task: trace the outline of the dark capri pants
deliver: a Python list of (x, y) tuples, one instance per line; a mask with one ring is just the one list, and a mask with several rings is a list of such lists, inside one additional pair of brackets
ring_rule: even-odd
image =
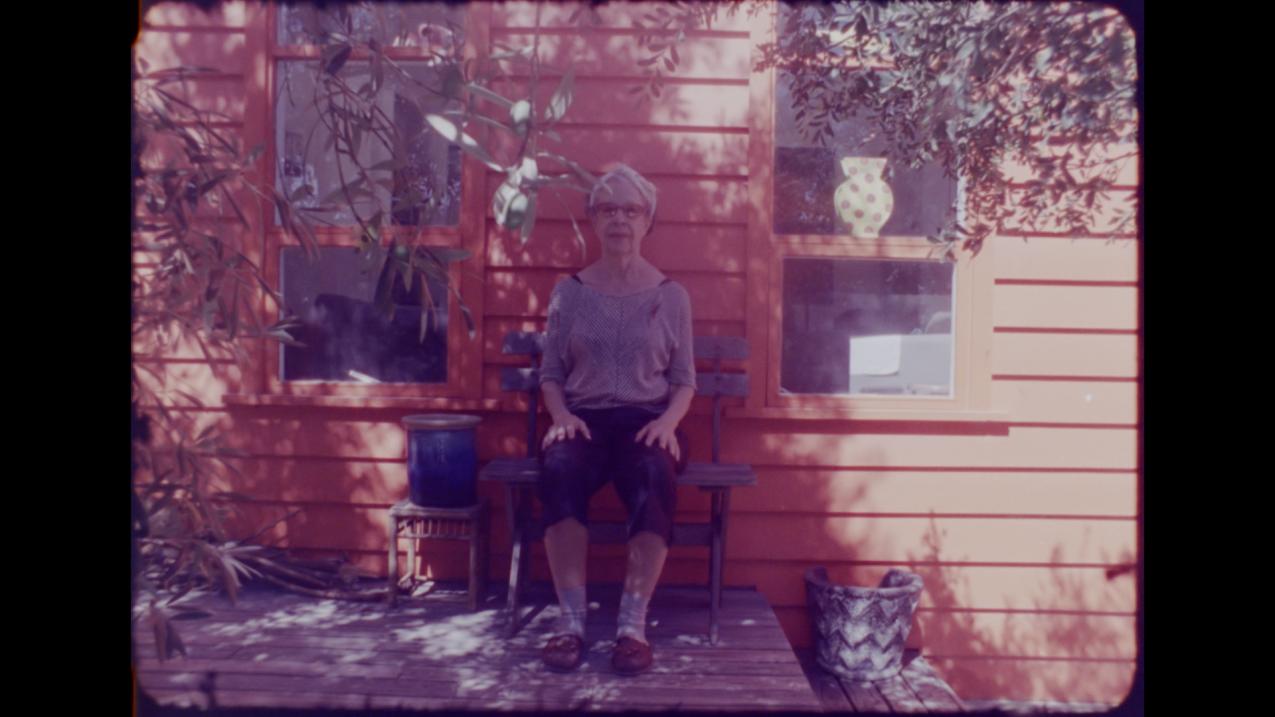
[(588, 427), (593, 440), (588, 440), (579, 433), (573, 438), (554, 442), (541, 455), (542, 473), (537, 492), (543, 507), (542, 524), (547, 528), (568, 517), (573, 517), (586, 526), (589, 499), (609, 481), (614, 481), (616, 490), (628, 513), (628, 538), (643, 530), (662, 536), (666, 545), (671, 543), (674, 510), (676, 506), (676, 475), (685, 470), (689, 444), (680, 428), (675, 433), (679, 444), (681, 459), (676, 461), (671, 453), (657, 445), (650, 446), (633, 441), (639, 430), (661, 414), (642, 407), (619, 407), (603, 409), (582, 409), (574, 412)]

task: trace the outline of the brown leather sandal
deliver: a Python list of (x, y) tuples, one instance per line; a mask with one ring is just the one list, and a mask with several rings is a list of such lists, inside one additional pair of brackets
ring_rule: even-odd
[(583, 661), (585, 649), (584, 640), (575, 634), (563, 634), (553, 637), (542, 650), (542, 661), (548, 669), (558, 672), (568, 672), (576, 670)]
[(625, 636), (618, 638), (612, 654), (612, 666), (616, 673), (623, 675), (637, 675), (647, 670), (653, 662), (653, 653), (650, 645), (629, 637)]

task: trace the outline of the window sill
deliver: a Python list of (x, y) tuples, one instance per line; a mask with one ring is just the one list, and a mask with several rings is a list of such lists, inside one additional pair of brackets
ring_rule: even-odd
[(994, 424), (1008, 422), (1010, 413), (998, 410), (960, 410), (929, 408), (905, 409), (887, 408), (854, 408), (829, 406), (825, 407), (765, 407), (761, 408), (731, 407), (724, 408), (724, 415), (729, 418), (783, 419), (794, 420), (873, 421), (939, 422), (982, 423)]
[(317, 396), (249, 394), (226, 394), (223, 398), (225, 405), (243, 407), (309, 407), (393, 409), (454, 411), (498, 411), (504, 408), (506, 402), (496, 399), (468, 399), (441, 397), (346, 396)]

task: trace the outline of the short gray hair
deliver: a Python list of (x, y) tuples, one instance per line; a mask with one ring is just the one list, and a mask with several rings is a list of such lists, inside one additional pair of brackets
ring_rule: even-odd
[(648, 206), (649, 210), (648, 218), (653, 220), (656, 208), (656, 187), (639, 173), (627, 165), (621, 163), (600, 177), (594, 184), (589, 194), (586, 209), (591, 210), (595, 204), (596, 196), (599, 190), (609, 182), (617, 178), (622, 178), (631, 183)]

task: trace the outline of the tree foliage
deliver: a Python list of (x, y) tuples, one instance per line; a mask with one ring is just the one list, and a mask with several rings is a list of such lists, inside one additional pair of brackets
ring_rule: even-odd
[[(1138, 123), (1135, 37), (1120, 13), (1095, 3), (1043, 3), (846, 2), (783, 5), (776, 16), (776, 41), (760, 46), (756, 70), (776, 69), (791, 95), (801, 134), (821, 144), (838, 142), (834, 126), (848, 117), (867, 117), (888, 142), (891, 163), (940, 162), (950, 176), (963, 178), (974, 226), (958, 226), (954, 218), (935, 240), (952, 246), (960, 239), (975, 250), (989, 234), (1006, 225), (1053, 228), (1080, 234), (1095, 233), (1099, 214), (1106, 208), (1115, 216), (1107, 231), (1119, 233), (1131, 231), (1137, 208), (1127, 200), (1113, 205), (1112, 192), (1122, 164), (1136, 144)], [(719, 13), (738, 13), (739, 3), (715, 2), (688, 13), (671, 10), (672, 45)], [(678, 63), (667, 42), (643, 38), (649, 59), (659, 58), (671, 71)], [(1031, 178), (1018, 184), (1004, 171), (1009, 162), (1029, 168)], [(749, 13), (768, 12), (772, 3), (754, 0), (747, 6)]]
[[(290, 342), (291, 316), (266, 324), (256, 304), (263, 295), (278, 309), (282, 301), (247, 254), (248, 217), (260, 213), (262, 203), (288, 208), (288, 200), (270, 188), (263, 189), (253, 176), (260, 148), (243, 151), (238, 139), (217, 126), (227, 118), (192, 105), (184, 86), (209, 70), (185, 67), (151, 70), (141, 58), (134, 69), (134, 160), (133, 175), (135, 267), (132, 296), (134, 345), (151, 356), (180, 347), (197, 350), (207, 357), (243, 359), (246, 339), (271, 338)], [(132, 365), (134, 491), (140, 497), (138, 571), (144, 599), (140, 602), (162, 645), (181, 644), (165, 626), (166, 606), (203, 583), (220, 584), (233, 599), (241, 578), (252, 573), (241, 560), (243, 546), (230, 535), (226, 525), (234, 510), (234, 494), (211, 488), (212, 477), (234, 469), (233, 459), (240, 454), (227, 446), (215, 426), (195, 427), (182, 409), (202, 407), (201, 398), (173, 384), (164, 369), (136, 360)]]

